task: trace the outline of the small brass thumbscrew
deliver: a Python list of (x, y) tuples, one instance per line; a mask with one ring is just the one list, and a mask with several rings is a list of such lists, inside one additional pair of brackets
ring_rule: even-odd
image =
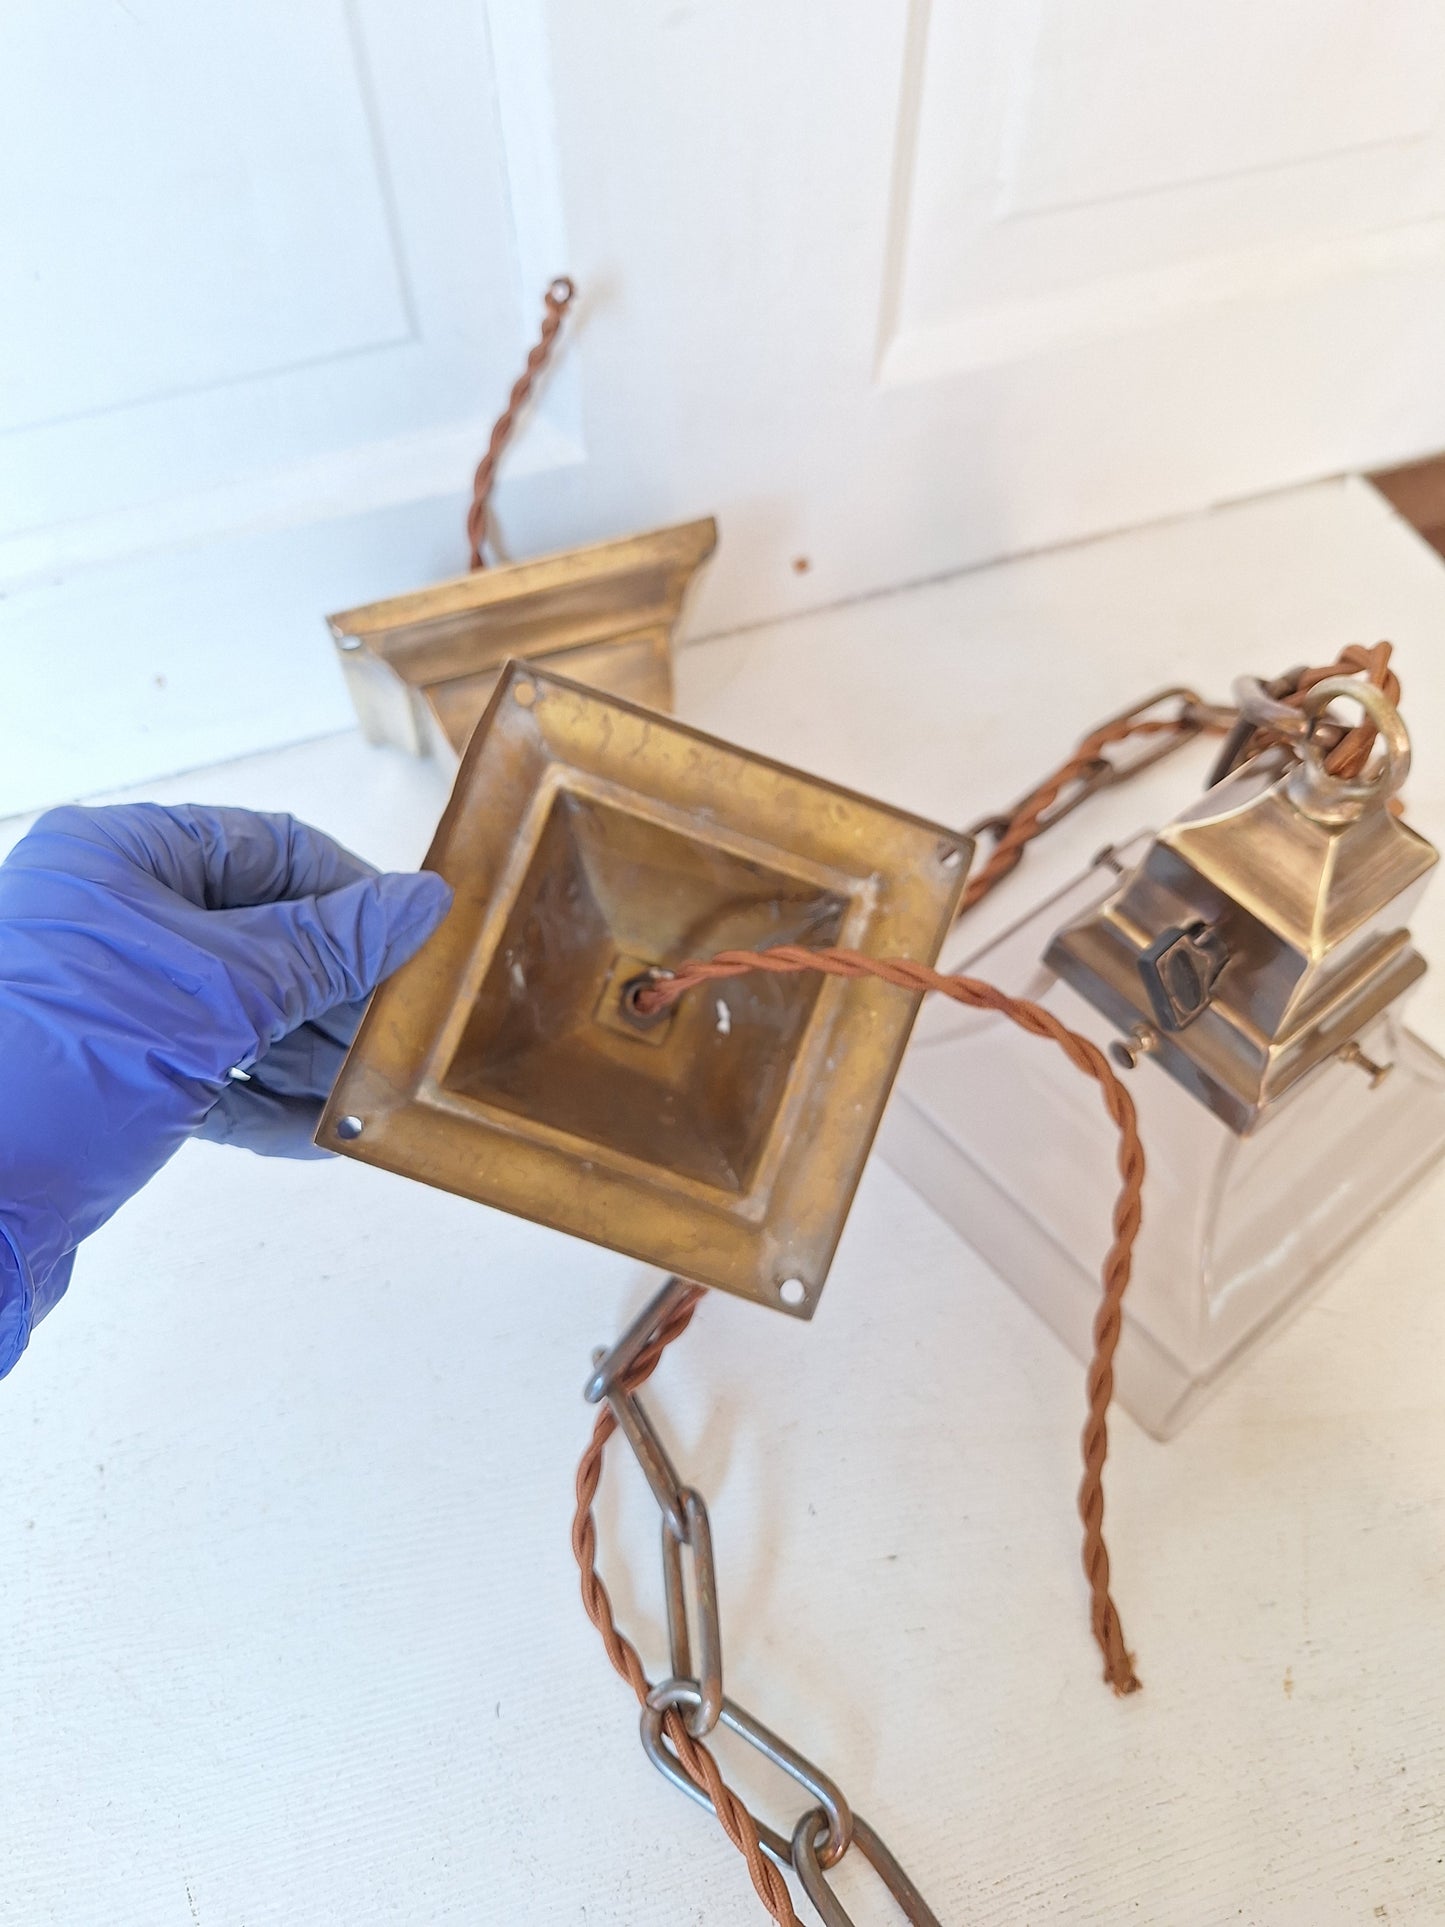
[(1155, 1051), (1160, 1043), (1159, 1033), (1151, 1024), (1138, 1023), (1125, 1038), (1115, 1041), (1108, 1046), (1110, 1056), (1119, 1068), (1130, 1071), (1137, 1066), (1141, 1058)]
[(1356, 1039), (1352, 1040), (1340, 1049), (1338, 1055), (1341, 1060), (1358, 1068), (1366, 1074), (1370, 1088), (1374, 1090), (1390, 1073), (1394, 1067), (1393, 1062), (1381, 1064), (1366, 1054)]

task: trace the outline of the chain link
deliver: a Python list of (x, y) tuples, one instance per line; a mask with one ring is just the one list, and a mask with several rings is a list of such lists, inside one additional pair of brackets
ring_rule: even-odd
[(624, 1385), (650, 1343), (688, 1302), (699, 1294), (700, 1288), (672, 1275), (636, 1316), (609, 1350), (600, 1350), (593, 1355), (594, 1372), (585, 1385), (583, 1395), (588, 1403), (597, 1404), (606, 1398), (610, 1389)]
[(635, 1395), (620, 1387), (608, 1386), (606, 1400), (644, 1475), (663, 1516), (665, 1529), (679, 1542), (687, 1542), (688, 1529), (683, 1491), (679, 1478), (662, 1443), (645, 1410)]
[(1191, 688), (1180, 685), (1162, 689), (1102, 722), (1085, 740), (1074, 758), (1045, 783), (1029, 791), (1010, 808), (987, 816), (970, 825), (965, 833), (976, 839), (986, 836), (998, 841), (1027, 814), (1033, 837), (1050, 829), (1099, 792), (1130, 779), (1190, 743), (1203, 731), (1216, 731), (1232, 724), (1237, 711), (1208, 703)]
[[(854, 1822), (850, 1807), (838, 1786), (800, 1753), (734, 1702), (723, 1700), (720, 1724), (743, 1739), (805, 1789), (817, 1804), (810, 1810), (821, 1815), (827, 1842), (817, 1856), (821, 1865), (835, 1866), (852, 1843)], [(654, 1686), (641, 1713), (640, 1729), (644, 1750), (663, 1776), (698, 1804), (715, 1813), (713, 1801), (686, 1776), (673, 1754), (666, 1748), (663, 1736), (663, 1716), (674, 1707), (695, 1708), (702, 1702), (697, 1682), (673, 1678)], [(793, 1866), (789, 1837), (755, 1820), (762, 1848), (781, 1869)]]
[[(686, 1534), (683, 1540), (676, 1535), (665, 1512), (662, 1521), (662, 1552), (671, 1666), (674, 1679), (695, 1679), (701, 1689), (698, 1705), (689, 1712), (684, 1722), (693, 1738), (703, 1739), (717, 1724), (724, 1706), (720, 1622), (710, 1523), (705, 1503), (695, 1489), (687, 1488), (681, 1493)], [(691, 1550), (698, 1621), (697, 1666), (693, 1667), (682, 1556), (684, 1545)]]
[[(792, 1862), (807, 1895), (825, 1927), (854, 1927), (853, 1921), (828, 1885), (825, 1877), (826, 1863), (819, 1844), (827, 1837), (828, 1815), (819, 1807), (800, 1817), (791, 1842)], [(910, 1927), (942, 1927), (938, 1919), (889, 1849), (861, 1815), (852, 1815), (852, 1844), (875, 1872)]]
[[(584, 1390), (589, 1403), (604, 1403), (631, 1447), (661, 1513), (662, 1564), (672, 1676), (649, 1688), (629, 1647), (619, 1667), (639, 1690), (641, 1744), (654, 1765), (680, 1791), (715, 1815), (746, 1855), (760, 1852), (780, 1871), (795, 1870), (825, 1927), (854, 1927), (825, 1878), (855, 1844), (913, 1927), (940, 1926), (891, 1852), (867, 1823), (858, 1819), (838, 1785), (805, 1756), (724, 1694), (721, 1635), (710, 1521), (703, 1497), (683, 1484), (636, 1393), (667, 1341), (690, 1315), (701, 1288), (670, 1278), (609, 1351), (594, 1353), (594, 1370)], [(726, 1784), (713, 1757), (700, 1742), (720, 1726), (748, 1743), (802, 1787), (810, 1800), (789, 1836), (756, 1819)], [(779, 1877), (760, 1862), (754, 1882), (776, 1920), (797, 1927), (797, 1918), (782, 1884), (765, 1893), (760, 1874)], [(580, 1489), (579, 1532), (590, 1533), (590, 1498), (596, 1477)], [(683, 1552), (691, 1552), (694, 1610), (690, 1620)], [(584, 1598), (590, 1564), (584, 1561)]]

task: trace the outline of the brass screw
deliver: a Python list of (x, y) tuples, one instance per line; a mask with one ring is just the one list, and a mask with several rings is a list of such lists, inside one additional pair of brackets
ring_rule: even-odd
[(1390, 1073), (1394, 1067), (1393, 1062), (1381, 1064), (1368, 1056), (1356, 1040), (1350, 1040), (1338, 1053), (1340, 1060), (1356, 1067), (1366, 1073), (1370, 1089), (1376, 1088)]
[(1158, 1048), (1160, 1041), (1159, 1032), (1151, 1025), (1142, 1022), (1133, 1028), (1126, 1039), (1117, 1040), (1109, 1045), (1109, 1055), (1120, 1069), (1129, 1070), (1135, 1069), (1142, 1057), (1152, 1053)]

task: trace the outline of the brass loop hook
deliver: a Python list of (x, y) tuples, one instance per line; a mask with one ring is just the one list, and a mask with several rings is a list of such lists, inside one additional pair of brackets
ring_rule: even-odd
[[(1326, 824), (1352, 821), (1371, 803), (1382, 806), (1402, 787), (1411, 766), (1411, 741), (1398, 711), (1384, 691), (1372, 683), (1341, 676), (1325, 678), (1303, 696), (1300, 713), (1305, 720), (1305, 732), (1300, 742), (1301, 760), (1290, 781), (1289, 793), (1298, 808), (1313, 819)], [(1375, 770), (1350, 778), (1330, 775), (1315, 731), (1335, 700), (1351, 700), (1360, 705), (1375, 728), (1384, 756)]]

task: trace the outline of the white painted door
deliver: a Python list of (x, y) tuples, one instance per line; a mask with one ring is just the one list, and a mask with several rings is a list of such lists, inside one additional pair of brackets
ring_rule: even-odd
[(1445, 289), (1445, 12), (1429, 0), (1177, 0), (459, 0), (12, 0), (0, 16), (0, 652), (0, 808), (15, 808), (345, 725), (348, 715), (320, 624), (322, 612), (456, 570), (469, 470), (535, 325), (540, 287), (565, 268), (584, 290), (567, 354), (509, 459), (498, 505), (502, 535), (518, 554), (711, 511), (723, 527), (692, 621), (710, 631), (1445, 443), (1445, 373), (1437, 324)]
[[(320, 619), (326, 610), (465, 566), (459, 504), (560, 256), (553, 143), (521, 7), (506, 46), (493, 46), (480, 0), (28, 0), (0, 7), (0, 652), (0, 809), (21, 807), (345, 726), (350, 716)], [(576, 370), (561, 369), (513, 456), (512, 477), (581, 460)]]

